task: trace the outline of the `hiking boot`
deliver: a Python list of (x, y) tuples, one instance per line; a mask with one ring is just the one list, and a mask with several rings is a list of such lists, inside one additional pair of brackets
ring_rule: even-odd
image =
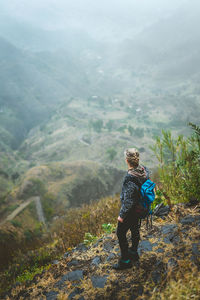
[(124, 260), (120, 259), (117, 264), (115, 264), (113, 265), (113, 269), (118, 270), (122, 270), (127, 269), (132, 267), (132, 263), (130, 259), (126, 260)]
[(138, 253), (139, 252), (129, 249), (128, 250), (129, 259), (133, 262), (135, 262), (139, 260), (139, 256)]

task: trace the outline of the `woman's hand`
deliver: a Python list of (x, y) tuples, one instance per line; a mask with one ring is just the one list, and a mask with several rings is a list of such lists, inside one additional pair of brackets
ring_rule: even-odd
[(119, 216), (118, 217), (118, 221), (122, 223), (123, 223), (123, 219)]

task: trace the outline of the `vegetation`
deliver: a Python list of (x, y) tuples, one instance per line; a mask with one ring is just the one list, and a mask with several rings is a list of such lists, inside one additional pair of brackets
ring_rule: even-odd
[(169, 299), (174, 300), (181, 299), (179, 300), (190, 299), (195, 299), (195, 300), (199, 299), (199, 293), (200, 279), (198, 269), (196, 266), (192, 265), (190, 261), (188, 260), (184, 260), (186, 261), (182, 261), (177, 272), (176, 271), (174, 275), (169, 276), (169, 279), (166, 285), (165, 290), (164, 288), (160, 294), (160, 290), (159, 293), (155, 291), (154, 292), (151, 299), (154, 300), (162, 300)]
[(94, 121), (90, 121), (90, 126), (98, 133), (100, 133), (103, 127), (103, 120), (99, 120), (101, 119)]
[(162, 131), (162, 137), (157, 137), (155, 146), (152, 148), (160, 164), (159, 169), (160, 181), (163, 193), (168, 199), (172, 203), (185, 202), (194, 199), (199, 200), (200, 190), (200, 184), (199, 186), (200, 178), (200, 128), (192, 123), (191, 125), (194, 132), (192, 136), (185, 138), (180, 134), (177, 138), (173, 138), (170, 131)]
[(85, 241), (83, 241), (86, 246), (88, 246), (92, 243), (96, 241), (97, 237), (93, 235), (92, 234), (87, 232), (86, 234), (85, 232), (84, 240)]
[[(103, 233), (110, 234), (115, 230), (115, 226), (120, 205), (119, 198), (119, 195), (105, 198), (90, 204), (85, 204), (80, 208), (72, 208), (68, 210), (65, 218), (58, 219), (53, 225), (51, 229), (51, 233), (46, 240), (42, 241), (43, 246), (37, 250), (32, 251), (28, 258), (23, 254), (19, 254), (6, 271), (2, 275), (1, 285), (6, 281), (11, 284), (16, 280), (22, 281), (32, 279), (35, 274), (42, 272), (42, 270), (49, 267), (52, 260), (59, 257), (63, 253), (81, 242), (88, 246), (95, 242), (97, 238)], [(157, 138), (153, 150), (157, 157), (160, 164), (158, 172), (159, 173), (158, 184), (159, 188), (156, 192), (156, 199), (154, 205), (162, 202), (172, 204), (182, 201), (189, 201), (192, 197), (198, 200), (199, 188), (199, 177), (200, 131), (198, 126), (191, 124), (194, 134), (187, 138), (179, 135), (175, 140), (169, 131), (162, 131), (162, 138)], [(184, 277), (180, 279), (179, 270), (176, 274), (176, 279), (170, 278), (169, 285), (165, 288), (163, 293), (159, 299), (165, 299), (171, 290), (173, 293), (174, 300), (180, 288), (180, 295), (196, 295), (197, 291), (190, 268), (188, 267)], [(34, 236), (41, 237), (41, 228), (39, 224), (33, 233), (28, 230), (24, 233), (26, 240), (30, 242)], [(43, 202), (46, 211), (51, 219), (52, 213), (48, 206), (48, 201), (55, 201), (54, 197), (48, 194), (43, 194)], [(42, 190), (40, 181), (35, 181), (41, 191)], [(155, 291), (152, 297), (157, 300), (158, 296)], [(20, 227), (20, 223), (14, 222), (14, 227)], [(59, 176), (63, 177), (62, 171)], [(20, 268), (17, 267), (20, 261)], [(191, 281), (190, 285), (187, 280)]]
[[(23, 281), (29, 278), (33, 278), (37, 271), (40, 273), (43, 269), (48, 268), (53, 259), (60, 257), (65, 251), (75, 246), (79, 243), (84, 242), (87, 246), (94, 242), (97, 236), (99, 236), (105, 232), (110, 232), (114, 229), (114, 225), (109, 224), (109, 222), (116, 223), (120, 203), (119, 199), (119, 195), (112, 197), (107, 197), (102, 199), (98, 202), (94, 202), (91, 204), (86, 204), (79, 208), (71, 208), (66, 214), (65, 218), (58, 219), (52, 226), (51, 233), (46, 232), (44, 237), (40, 234), (44, 229), (39, 222), (34, 230), (25, 230), (24, 235), (27, 242), (30, 243), (24, 244), (27, 248), (24, 247), (23, 252), (18, 250), (18, 252), (11, 252), (15, 255), (14, 259), (7, 269), (0, 273), (1, 280), (0, 281), (0, 292), (9, 287), (10, 285), (19, 280)], [(5, 236), (0, 232), (1, 241), (4, 241), (7, 246), (8, 253), (10, 244), (5, 241)], [(20, 238), (16, 235), (16, 241)], [(28, 251), (28, 249), (36, 249), (34, 250)]]
[(113, 161), (117, 154), (117, 151), (113, 148), (108, 148), (106, 152), (106, 154), (107, 154), (110, 161)]
[[(142, 160), (150, 166), (155, 166), (155, 159), (149, 156), (148, 145), (153, 142), (154, 136), (158, 136), (153, 148), (159, 162), (159, 174), (155, 205), (162, 202), (170, 204), (189, 201), (199, 201), (200, 189), (199, 185), (200, 177), (200, 128), (192, 123), (193, 135), (187, 139), (180, 134), (188, 134), (187, 121), (198, 122), (200, 105), (199, 100), (200, 91), (198, 82), (199, 70), (198, 43), (190, 42), (184, 50), (183, 42), (198, 40), (196, 32), (189, 23), (198, 20), (198, 13), (190, 10), (189, 6), (183, 6), (188, 13), (186, 18), (180, 11), (181, 18), (175, 18), (170, 13), (169, 33), (159, 20), (160, 14), (155, 19), (156, 26), (144, 26), (135, 41), (128, 37), (122, 47), (111, 39), (110, 43), (99, 42), (83, 32), (84, 28), (71, 34), (59, 32), (43, 31), (38, 23), (36, 27), (27, 25), (25, 32), (22, 21), (18, 27), (18, 18), (2, 17), (0, 44), (1, 77), (0, 100), (0, 216), (3, 220), (27, 199), (33, 196), (40, 196), (46, 220), (52, 227), (52, 233), (44, 231), (42, 224), (38, 223), (35, 207), (32, 203), (14, 219), (4, 224), (0, 230), (0, 265), (4, 267), (8, 261), (12, 263), (1, 284), (15, 280), (21, 281), (30, 279), (53, 259), (76, 244), (85, 240), (89, 246), (103, 230), (108, 234), (114, 230), (118, 199), (101, 202), (106, 208), (94, 204), (90, 207), (89, 202), (109, 194), (112, 186), (119, 186), (118, 181), (122, 174), (119, 170), (124, 169), (124, 161), (122, 155), (124, 147), (135, 146), (142, 150)], [(97, 161), (104, 164), (114, 164), (119, 169), (96, 168), (95, 164), (86, 163), (80, 166), (76, 159)], [(177, 39), (176, 34), (172, 29), (175, 24), (178, 29), (190, 28), (183, 33), (184, 39)], [(178, 277), (170, 282), (170, 288), (174, 290), (174, 296), (181, 285)], [(189, 292), (186, 278), (182, 282), (187, 289), (182, 294), (196, 295), (196, 285)], [(88, 203), (79, 210), (69, 210), (69, 206), (79, 206), (83, 203)], [(163, 60), (166, 46), (174, 51), (166, 51), (170, 54)], [(41, 248), (41, 253), (35, 252), (29, 256), (28, 251)], [(60, 218), (67, 210), (68, 219)], [(48, 248), (54, 238), (53, 233), (57, 242)], [(165, 297), (170, 297), (167, 289)], [(27, 36), (30, 42), (27, 49)], [(68, 161), (75, 163), (67, 166)], [(186, 271), (186, 277), (191, 277)], [(77, 214), (79, 220), (75, 221)]]
[(102, 227), (105, 233), (109, 234), (115, 231), (116, 227), (114, 224), (106, 223), (108, 224), (102, 224)]

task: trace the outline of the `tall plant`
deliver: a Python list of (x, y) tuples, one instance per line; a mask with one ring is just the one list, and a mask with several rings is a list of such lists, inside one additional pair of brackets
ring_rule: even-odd
[(157, 137), (155, 144), (152, 148), (159, 162), (159, 170), (160, 180), (165, 196), (173, 202), (187, 201), (193, 198), (199, 200), (200, 190), (200, 127), (194, 124), (190, 123), (189, 125), (193, 128), (193, 134), (188, 138), (184, 138), (181, 134), (177, 138), (173, 138), (170, 131), (162, 131), (162, 137)]

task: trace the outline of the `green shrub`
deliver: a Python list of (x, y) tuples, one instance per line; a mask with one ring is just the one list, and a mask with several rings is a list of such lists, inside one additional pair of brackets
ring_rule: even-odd
[(106, 152), (107, 155), (109, 160), (112, 162), (116, 156), (117, 155), (117, 151), (113, 148), (108, 148)]
[(41, 274), (44, 270), (48, 270), (49, 269), (51, 265), (47, 265), (49, 266), (43, 266), (39, 267), (35, 266), (30, 270), (23, 270), (25, 271), (21, 274), (17, 276), (16, 281), (18, 282), (22, 282), (20, 283), (28, 281), (33, 280), (34, 276), (37, 274)]
[(92, 234), (87, 232), (88, 233), (85, 233), (84, 239), (84, 243), (87, 247), (88, 246), (96, 241), (97, 237), (93, 235)]
[(117, 227), (113, 224), (108, 223), (106, 224), (102, 224), (103, 231), (108, 234), (112, 233), (116, 228)]
[(33, 232), (28, 229), (29, 230), (25, 230), (24, 233), (24, 235), (26, 239), (26, 241), (31, 241), (33, 237)]
[(103, 127), (103, 121), (99, 119), (99, 120), (94, 121), (90, 121), (90, 126), (98, 133), (100, 133)]
[(49, 221), (51, 220), (54, 214), (54, 208), (56, 201), (56, 199), (54, 195), (47, 193), (42, 197), (42, 199), (41, 200), (43, 209), (45, 216), (46, 220)]
[(20, 222), (17, 220), (11, 220), (10, 223), (15, 227), (20, 227), (21, 229), (22, 225), (21, 222)]
[(124, 133), (124, 132), (127, 128), (127, 126), (126, 125), (122, 125), (124, 126), (119, 126), (121, 127), (117, 128), (117, 132), (118, 131), (122, 133)]
[(154, 209), (158, 204), (163, 203), (165, 204), (166, 202), (166, 200), (164, 196), (162, 191), (158, 189), (157, 189), (155, 193), (155, 199), (152, 205), (151, 206), (152, 210), (154, 210)]
[(13, 204), (9, 206), (6, 208), (6, 211), (10, 213), (14, 211), (18, 206), (18, 204)]
[(190, 124), (194, 132), (189, 138), (185, 138), (180, 134), (175, 140), (172, 136), (170, 131), (162, 131), (162, 137), (157, 137), (155, 145), (152, 148), (159, 162), (159, 169), (160, 181), (162, 188), (163, 194), (170, 204), (172, 202), (182, 202), (187, 201), (191, 199), (195, 199), (200, 200), (199, 196), (200, 194), (200, 184), (199, 186), (200, 178), (200, 127), (194, 124)]
[(26, 194), (27, 197), (35, 196), (39, 196), (37, 195), (43, 196), (45, 194), (46, 190), (44, 182), (43, 183), (40, 179), (36, 178), (31, 178), (30, 181), (32, 182), (32, 186), (30, 186)]
[(113, 129), (114, 121), (115, 120), (109, 120), (106, 124), (105, 126), (106, 128), (109, 132)]

